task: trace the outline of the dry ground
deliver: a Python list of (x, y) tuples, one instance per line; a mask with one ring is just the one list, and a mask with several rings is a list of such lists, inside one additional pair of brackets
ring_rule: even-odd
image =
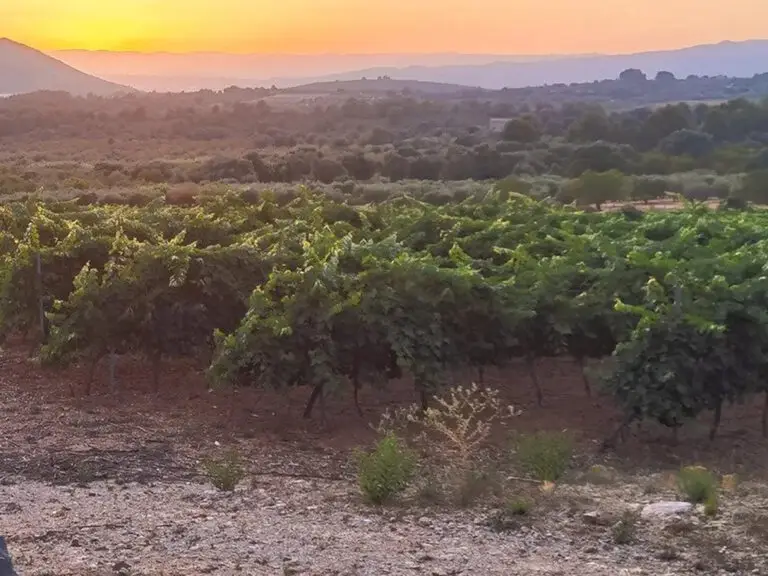
[[(69, 389), (82, 381), (83, 369), (54, 372), (39, 370), (18, 346), (0, 352), (0, 533), (7, 538), (21, 575), (194, 575), (198, 574), (423, 575), (616, 575), (741, 574), (768, 575), (768, 442), (759, 436), (761, 402), (728, 410), (719, 439), (706, 441), (706, 421), (686, 427), (675, 445), (668, 430), (646, 424), (613, 452), (601, 455), (597, 445), (620, 420), (607, 399), (586, 397), (577, 368), (566, 359), (541, 362), (537, 370), (544, 386), (545, 406), (537, 408), (526, 373), (519, 367), (487, 374), (486, 380), (524, 413), (496, 438), (502, 448), (508, 434), (544, 429), (572, 431), (579, 443), (569, 478), (549, 496), (540, 496), (528, 517), (496, 522), (496, 511), (486, 505), (460, 510), (425, 508), (412, 501), (380, 510), (362, 504), (355, 485), (349, 450), (375, 438), (370, 426), (385, 409), (413, 401), (410, 385), (402, 381), (386, 391), (365, 390), (361, 398), (365, 417), (359, 418), (349, 397), (330, 398), (312, 421), (301, 419), (306, 390), (284, 396), (251, 390), (210, 392), (201, 373), (188, 364), (167, 366), (159, 396), (149, 392), (151, 379), (141, 359), (121, 358), (117, 371), (117, 391), (107, 389), (105, 369), (92, 396), (72, 398)], [(737, 491), (724, 494), (719, 516), (709, 520), (699, 511), (677, 518), (638, 521), (632, 544), (617, 545), (613, 528), (624, 511), (652, 502), (679, 498), (668, 473), (693, 462), (703, 464), (723, 474), (737, 473), (743, 481)], [(200, 459), (234, 444), (248, 463), (248, 476), (233, 495), (216, 492), (201, 473)], [(584, 472), (595, 462), (609, 466), (609, 477), (593, 478)], [(458, 384), (470, 381), (471, 375), (455, 375)]]

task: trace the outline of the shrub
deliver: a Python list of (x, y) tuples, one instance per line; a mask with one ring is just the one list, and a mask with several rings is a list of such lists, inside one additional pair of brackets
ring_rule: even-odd
[(523, 516), (528, 514), (533, 506), (533, 502), (529, 498), (523, 497), (514, 497), (507, 500), (505, 507), (506, 511), (511, 515), (516, 516)]
[(185, 206), (191, 206), (195, 204), (198, 196), (200, 195), (200, 189), (198, 185), (191, 183), (186, 183), (180, 184), (169, 190), (165, 194), (165, 200), (168, 205)]
[(659, 199), (664, 197), (667, 190), (667, 183), (665, 179), (656, 177), (646, 176), (637, 176), (632, 181), (632, 187), (630, 193), (630, 199), (637, 201), (642, 201), (646, 203), (651, 200)]
[(415, 458), (411, 452), (400, 440), (395, 434), (390, 432), (383, 437), (369, 453), (357, 453), (357, 467), (358, 481), (362, 494), (370, 503), (378, 505), (386, 503), (406, 489), (414, 476), (415, 466)]
[(534, 435), (523, 437), (519, 442), (517, 448), (517, 457), (522, 467), (535, 478), (543, 482), (555, 482), (560, 479), (567, 469), (572, 455), (572, 441), (563, 433), (542, 432)]
[(230, 450), (221, 458), (208, 458), (203, 463), (204, 472), (209, 480), (217, 490), (228, 491), (234, 491), (239, 482), (244, 478), (245, 474), (241, 459), (235, 450)]
[(612, 528), (612, 535), (614, 543), (618, 545), (624, 545), (632, 543), (635, 539), (637, 530), (637, 526), (638, 516), (637, 512), (631, 511), (625, 511), (621, 518)]
[(719, 510), (719, 499), (718, 495), (716, 491), (712, 491), (708, 496), (704, 503), (704, 512), (707, 516), (712, 517), (716, 516)]
[(678, 475), (677, 482), (678, 488), (683, 495), (685, 495), (689, 502), (696, 504), (705, 502), (712, 497), (717, 497), (717, 488), (718, 486), (717, 477), (705, 468), (698, 466), (689, 466), (682, 469)]

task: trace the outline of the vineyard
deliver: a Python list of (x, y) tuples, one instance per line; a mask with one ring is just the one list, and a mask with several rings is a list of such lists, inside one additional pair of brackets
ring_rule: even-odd
[[(524, 361), (540, 403), (543, 399), (535, 368), (537, 358), (569, 355), (581, 363), (600, 358), (600, 391), (611, 395), (626, 417), (612, 439), (633, 422), (650, 419), (675, 430), (705, 411), (713, 411), (711, 437), (715, 436), (723, 406), (768, 392), (768, 213), (690, 205), (678, 211), (587, 213), (498, 192), (475, 195), (459, 203), (435, 206), (404, 197), (356, 208), (304, 190), (287, 204), (265, 193), (256, 203), (233, 193), (209, 198), (194, 207), (167, 206), (160, 199), (145, 207), (81, 205), (77, 202), (7, 204), (0, 207), (0, 328), (3, 337), (26, 336), (43, 364), (56, 367), (80, 362), (90, 367), (87, 394), (98, 362), (113, 355), (141, 354), (153, 368), (155, 386), (162, 386), (163, 361), (179, 357), (211, 359), (207, 372), (212, 386), (306, 387), (306, 417), (325, 393), (339, 393), (357, 403), (359, 389), (408, 375), (424, 407), (454, 369), (473, 369), (481, 385), (487, 368)], [(597, 394), (593, 379), (584, 377), (584, 394)], [(766, 434), (768, 399), (761, 427)]]

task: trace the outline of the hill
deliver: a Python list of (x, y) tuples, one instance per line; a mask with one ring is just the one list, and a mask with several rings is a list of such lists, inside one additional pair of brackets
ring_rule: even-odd
[(368, 79), (364, 78), (353, 80), (321, 82), (310, 83), (282, 90), (283, 93), (293, 94), (320, 95), (338, 93), (349, 95), (358, 94), (383, 95), (389, 92), (398, 92), (409, 91), (425, 95), (459, 95), (469, 93), (487, 92), (485, 90), (463, 85), (415, 80), (408, 80), (394, 79), (386, 77)]
[(748, 77), (766, 71), (765, 63), (768, 59), (768, 39), (738, 42), (726, 42), (677, 49), (629, 54), (603, 54), (530, 56), (491, 54), (395, 54), (351, 55), (335, 54), (290, 55), (286, 54), (248, 55), (216, 53), (174, 54), (160, 53), (146, 54), (100, 51), (59, 51), (52, 55), (88, 73), (144, 90), (171, 91), (209, 89), (223, 89), (230, 86), (285, 88), (319, 82), (345, 81), (384, 77), (496, 89), (559, 84), (584, 83), (615, 78), (626, 68), (638, 68), (652, 76), (664, 69), (683, 79), (691, 75), (710, 76)]
[(317, 82), (387, 76), (392, 78), (482, 87), (489, 89), (516, 88), (556, 84), (585, 83), (617, 77), (624, 69), (637, 68), (653, 76), (660, 71), (668, 71), (679, 77), (696, 76), (717, 76), (748, 77), (765, 71), (768, 60), (768, 40), (754, 40), (741, 42), (724, 42), (716, 44), (696, 46), (682, 49), (621, 55), (596, 55), (556, 58), (525, 62), (515, 61), (500, 61), (480, 64), (427, 66), (389, 67), (375, 67), (336, 74), (312, 79)]
[(39, 51), (6, 38), (0, 38), (0, 94), (18, 94), (43, 90), (50, 91), (64, 91), (78, 95), (94, 94), (106, 95), (129, 91), (133, 89), (89, 75)]

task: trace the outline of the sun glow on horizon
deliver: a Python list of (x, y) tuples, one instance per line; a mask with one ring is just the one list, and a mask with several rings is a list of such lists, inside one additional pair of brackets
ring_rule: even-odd
[(439, 52), (539, 54), (636, 51), (680, 47), (700, 43), (768, 37), (768, 3), (763, 0), (731, 0), (728, 5), (698, 0), (647, 0), (633, 3), (610, 0), (435, 0), (390, 0), (384, 3), (359, 0), (97, 0), (2, 0), (0, 7), (0, 37), (5, 36), (44, 50), (79, 49), (151, 52), (158, 51), (180, 52), (215, 51), (239, 53), (268, 52), (297, 53), (378, 53)]

